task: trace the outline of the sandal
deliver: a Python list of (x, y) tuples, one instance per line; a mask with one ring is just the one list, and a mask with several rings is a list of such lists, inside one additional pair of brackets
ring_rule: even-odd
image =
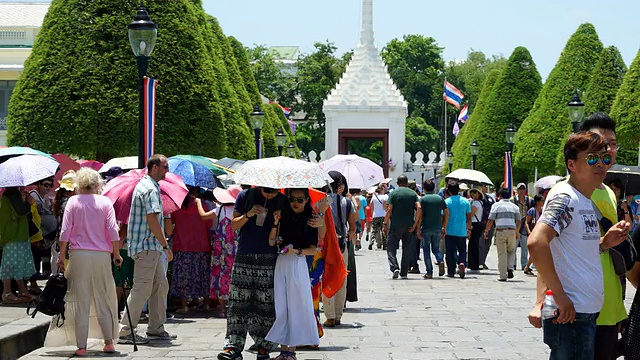
[(87, 350), (83, 348), (80, 348), (78, 349), (73, 353), (77, 356), (86, 356), (87, 354)]
[(287, 351), (281, 351), (279, 355), (272, 360), (297, 360), (295, 352)]
[(11, 293), (4, 293), (6, 294), (2, 294), (2, 303), (5, 304), (18, 304), (26, 302), (22, 299), (16, 296), (15, 294)]
[(32, 295), (28, 292), (22, 292), (18, 294), (19, 299), (20, 298), (23, 298), (29, 301), (34, 300), (34, 296)]
[(103, 351), (105, 353), (115, 353), (115, 348), (113, 344), (109, 344), (104, 346)]

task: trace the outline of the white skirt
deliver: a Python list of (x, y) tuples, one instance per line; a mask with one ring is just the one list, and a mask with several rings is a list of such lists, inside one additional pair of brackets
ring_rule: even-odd
[(68, 287), (65, 299), (65, 321), (62, 327), (55, 326), (59, 316), (53, 316), (45, 341), (45, 347), (53, 347), (69, 345), (75, 345), (81, 348), (86, 348), (88, 339), (99, 339), (114, 340), (118, 338), (119, 329), (115, 283), (111, 270), (111, 259), (110, 254), (106, 252), (83, 250), (71, 250), (69, 262), (65, 274), (68, 280)]
[(305, 256), (287, 255), (278, 255), (275, 270), (274, 289), (276, 317), (274, 324), (265, 339), (272, 342), (287, 346), (319, 345), (319, 339), (313, 304), (308, 267)]

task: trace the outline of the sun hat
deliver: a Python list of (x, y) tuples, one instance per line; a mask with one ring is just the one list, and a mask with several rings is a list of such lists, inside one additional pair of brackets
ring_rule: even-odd
[(468, 185), (464, 183), (460, 183), (459, 185), (459, 189), (465, 191), (463, 190), (467, 190), (469, 189)]
[(484, 197), (484, 195), (480, 186), (475, 186), (468, 190), (470, 194), (473, 191), (477, 191), (480, 195), (480, 199), (481, 201)]
[(56, 190), (56, 191), (61, 188), (62, 188), (68, 191), (73, 191), (76, 189), (77, 185), (77, 176), (75, 171), (73, 170), (67, 170), (63, 175), (63, 176), (59, 182), (59, 186)]
[(104, 175), (107, 182), (111, 180), (116, 177), (120, 176), (120, 175), (124, 174), (124, 173), (121, 167), (115, 166), (110, 168), (109, 169)]
[(216, 187), (213, 191), (213, 193), (217, 201), (218, 201), (222, 204), (234, 204), (238, 195), (242, 191), (242, 187), (238, 185), (231, 185), (226, 189)]

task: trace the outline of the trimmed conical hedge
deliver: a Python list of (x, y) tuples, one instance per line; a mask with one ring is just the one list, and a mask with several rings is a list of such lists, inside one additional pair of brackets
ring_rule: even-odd
[(639, 51), (630, 66), (617, 93), (611, 109), (610, 116), (617, 121), (617, 126), (616, 130), (618, 143), (621, 147), (618, 153), (617, 162), (621, 164), (630, 165), (638, 164), (638, 144), (640, 140), (640, 120), (638, 116), (640, 113), (640, 51)]
[(614, 100), (619, 89), (623, 81), (627, 68), (619, 51), (614, 45), (603, 49), (590, 78), (583, 101), (585, 105), (585, 115), (595, 112), (602, 112), (609, 113)]
[[(8, 140), (10, 145), (29, 145), (51, 153), (61, 152), (102, 160), (118, 156), (137, 154), (138, 91), (136, 62), (129, 45), (126, 29), (137, 9), (117, 0), (92, 1), (72, 0), (53, 0), (25, 68), (11, 98), (8, 125)], [(216, 157), (225, 155), (225, 142), (214, 140), (225, 137), (225, 123), (220, 102), (220, 95), (216, 90), (216, 66), (207, 47), (206, 33), (202, 20), (205, 13), (199, 4), (186, 0), (163, 1), (147, 0), (146, 4), (152, 19), (160, 25), (157, 44), (150, 64), (149, 75), (158, 80), (157, 103), (156, 151), (169, 155), (179, 153), (205, 154)]]
[(476, 169), (483, 172), (496, 183), (500, 183), (504, 173), (504, 153), (509, 149), (505, 137), (505, 131), (510, 124), (518, 128), (527, 116), (542, 86), (541, 77), (529, 52), (525, 47), (517, 47), (510, 56), (495, 85), (484, 107), (483, 114), (484, 119), (477, 128), (475, 137), (481, 145), (477, 160)]
[(537, 167), (541, 176), (555, 173), (556, 157), (568, 135), (572, 130), (567, 108), (567, 103), (571, 100), (571, 96), (575, 89), (585, 89), (587, 85), (591, 74), (603, 48), (593, 25), (586, 23), (581, 25), (568, 41), (558, 61), (548, 77), (530, 113), (518, 131), (514, 154), (514, 166), (531, 176)]
[(491, 93), (502, 71), (495, 69), (488, 73), (481, 92), (473, 112), (471, 112), (467, 121), (462, 127), (457, 137), (452, 146), (452, 152), (454, 156), (452, 169), (465, 168), (471, 169), (471, 161), (470, 146), (476, 135), (476, 131), (480, 125), (483, 119), (483, 115), (485, 104)]

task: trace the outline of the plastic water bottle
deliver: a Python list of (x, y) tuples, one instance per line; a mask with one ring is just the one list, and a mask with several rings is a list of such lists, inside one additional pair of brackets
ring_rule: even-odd
[(556, 318), (559, 315), (558, 308), (551, 290), (546, 290), (544, 302), (542, 307), (541, 314), (543, 320)]

